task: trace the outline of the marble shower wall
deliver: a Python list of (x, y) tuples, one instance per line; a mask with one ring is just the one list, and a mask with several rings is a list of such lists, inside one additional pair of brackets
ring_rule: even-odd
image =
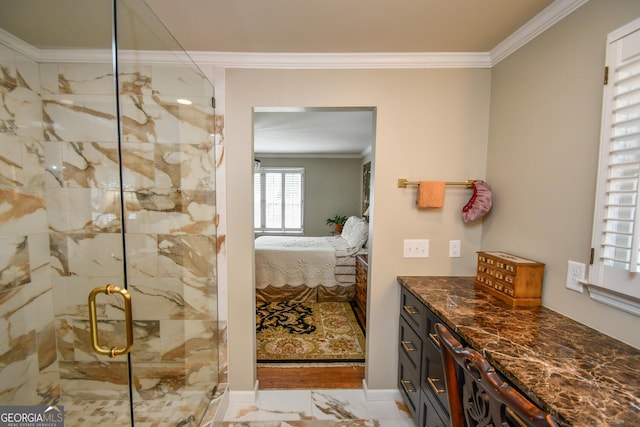
[[(90, 348), (87, 318), (87, 295), (92, 288), (110, 283), (122, 286), (126, 267), (133, 304), (134, 326), (133, 379), (137, 397), (151, 399), (182, 392), (208, 392), (219, 381), (217, 308), (215, 159), (214, 140), (215, 119), (211, 105), (212, 87), (190, 66), (123, 63), (120, 68), (120, 80), (123, 147), (120, 160), (117, 145), (117, 115), (111, 64), (38, 63), (27, 60), (0, 45), (0, 88), (4, 105), (0, 110), (0, 398), (1, 404), (33, 404), (55, 401), (60, 394), (65, 398), (122, 398), (128, 394), (126, 361), (96, 355)], [(101, 322), (100, 340), (106, 347), (123, 343), (123, 317), (120, 298), (99, 296), (99, 316), (108, 316), (109, 322)], [(123, 254), (120, 178), (123, 182), (127, 258)], [(188, 106), (177, 102), (178, 98), (193, 102)], [(117, 165), (121, 160), (122, 176)]]
[(59, 394), (59, 380), (56, 350), (53, 293), (50, 274), (49, 235), (45, 186), (44, 153), (39, 67), (37, 63), (0, 44), (0, 404), (44, 404), (55, 400)]

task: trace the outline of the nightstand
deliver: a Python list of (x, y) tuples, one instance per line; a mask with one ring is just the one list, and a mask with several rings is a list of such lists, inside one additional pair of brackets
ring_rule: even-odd
[(353, 303), (354, 312), (364, 332), (366, 332), (366, 317), (367, 295), (368, 265), (368, 254), (364, 253), (356, 255), (356, 291), (355, 300)]

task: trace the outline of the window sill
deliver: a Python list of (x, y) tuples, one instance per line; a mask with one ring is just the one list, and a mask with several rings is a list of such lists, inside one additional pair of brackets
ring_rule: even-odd
[(588, 289), (590, 298), (596, 301), (640, 317), (640, 300), (631, 296), (622, 294), (593, 284), (584, 283), (584, 286)]

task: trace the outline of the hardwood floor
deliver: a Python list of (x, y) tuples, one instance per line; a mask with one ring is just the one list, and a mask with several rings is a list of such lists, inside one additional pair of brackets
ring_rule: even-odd
[(364, 377), (364, 366), (308, 367), (292, 367), (284, 368), (268, 366), (257, 366), (257, 376), (259, 389), (320, 389), (361, 388)]

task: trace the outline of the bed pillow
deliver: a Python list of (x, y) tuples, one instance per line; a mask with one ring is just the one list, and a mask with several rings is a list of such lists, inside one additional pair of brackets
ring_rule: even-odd
[(340, 236), (347, 241), (348, 246), (351, 248), (361, 248), (366, 242), (368, 238), (368, 223), (364, 219), (352, 216), (347, 219)]
[(344, 224), (343, 229), (341, 233), (341, 237), (348, 241), (352, 238), (352, 236), (356, 237), (358, 236), (354, 236), (355, 229), (357, 224), (360, 222), (360, 218), (359, 218), (355, 216), (350, 216)]

